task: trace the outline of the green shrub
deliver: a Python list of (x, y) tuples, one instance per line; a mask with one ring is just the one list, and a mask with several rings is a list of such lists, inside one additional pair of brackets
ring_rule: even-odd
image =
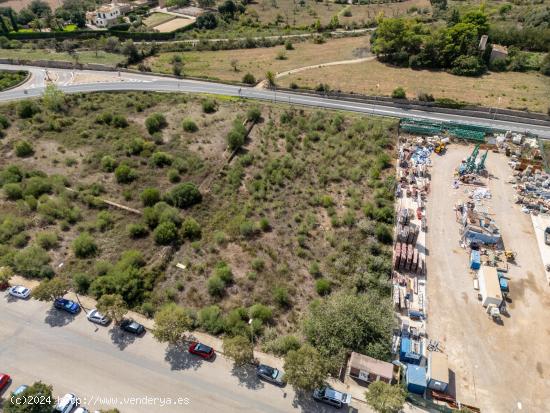
[(291, 41), (289, 40), (288, 39), (285, 43), (285, 49), (288, 50), (294, 50), (294, 47)]
[(141, 193), (140, 197), (142, 202), (144, 206), (152, 206), (156, 204), (156, 203), (160, 201), (161, 197), (160, 191), (156, 188), (145, 188)]
[(186, 119), (184, 119), (182, 123), (183, 130), (187, 132), (193, 133), (198, 131), (198, 127), (197, 125), (192, 119), (188, 118)]
[(44, 177), (38, 176), (33, 176), (25, 181), (24, 190), (24, 196), (32, 196), (38, 199), (41, 195), (52, 192), (52, 185), (49, 179)]
[(246, 84), (253, 85), (256, 83), (256, 80), (253, 74), (249, 73), (247, 73), (243, 76), (242, 81), (242, 82)]
[(208, 293), (212, 296), (216, 297), (220, 297), (223, 295), (225, 287), (225, 283), (224, 282), (220, 277), (216, 276), (212, 276), (208, 279), (207, 283), (207, 287)]
[(160, 223), (155, 229), (154, 232), (154, 238), (156, 243), (160, 245), (168, 245), (173, 243), (178, 239), (177, 232), (177, 228), (173, 222), (167, 222)]
[(151, 164), (157, 167), (161, 168), (165, 166), (168, 166), (172, 164), (173, 159), (171, 155), (165, 152), (159, 151), (158, 151), (154, 153), (153, 154), (151, 158)]
[(292, 335), (283, 336), (277, 337), (275, 339), (268, 342), (263, 346), (263, 350), (267, 352), (272, 353), (280, 357), (284, 356), (290, 351), (294, 350), (294, 351), (298, 350), (301, 346), (301, 342), (296, 336)]
[(451, 70), (451, 73), (462, 76), (478, 76), (482, 74), (486, 71), (486, 67), (479, 57), (475, 56), (471, 56), (461, 55), (453, 62), (453, 66)]
[(126, 151), (128, 155), (137, 155), (141, 154), (145, 147), (145, 141), (141, 138), (137, 137), (139, 138), (134, 138), (127, 146)]
[(131, 168), (131, 167), (125, 164), (123, 164), (118, 166), (115, 170), (115, 177), (117, 182), (122, 184), (126, 184), (131, 182), (135, 180), (137, 177), (137, 172)]
[(392, 98), (397, 99), (406, 99), (406, 93), (403, 87), (398, 87), (392, 91)]
[(102, 157), (101, 162), (101, 169), (105, 172), (113, 172), (117, 166), (117, 162), (112, 156), (106, 155)]
[(319, 295), (323, 296), (329, 294), (331, 291), (331, 286), (330, 282), (326, 279), (322, 278), (322, 279), (317, 280), (315, 285), (316, 291)]
[(271, 226), (268, 219), (264, 217), (262, 218), (261, 218), (258, 224), (261, 231), (266, 232), (270, 230), (271, 228)]
[(233, 274), (231, 269), (225, 262), (221, 262), (216, 265), (213, 275), (214, 277), (218, 277), (226, 284), (231, 283), (233, 280)]
[(202, 102), (202, 108), (203, 112), (209, 114), (213, 113), (217, 111), (217, 104), (215, 100), (211, 99), (204, 99)]
[(54, 275), (53, 269), (47, 264), (50, 262), (50, 258), (47, 252), (39, 246), (31, 245), (16, 253), (13, 259), (13, 263), (15, 272), (27, 277), (36, 278), (48, 278)]
[(154, 316), (155, 310), (155, 306), (150, 302), (144, 302), (141, 306), (141, 311), (146, 317), (151, 318)]
[(309, 269), (308, 268), (310, 274), (315, 277), (319, 277), (321, 274), (319, 263), (314, 261), (310, 264)]
[(391, 244), (393, 240), (393, 236), (392, 231), (388, 225), (382, 223), (378, 223), (376, 226), (375, 231), (375, 235), (378, 240), (379, 241), (385, 244)]
[(265, 267), (265, 261), (259, 258), (254, 258), (251, 263), (251, 267), (256, 271), (262, 271)]
[(117, 128), (125, 128), (129, 125), (127, 119), (122, 115), (117, 115), (119, 114), (115, 115), (114, 115), (112, 119), (112, 126), (116, 127)]
[(176, 183), (180, 182), (181, 179), (180, 174), (178, 170), (174, 168), (172, 168), (168, 170), (167, 174), (168, 180), (172, 183)]
[(73, 280), (75, 287), (76, 292), (80, 294), (87, 294), (91, 284), (92, 280), (90, 276), (84, 273), (77, 273), (73, 278)]
[(73, 242), (72, 247), (73, 251), (76, 257), (81, 258), (86, 258), (90, 257), (95, 256), (98, 251), (98, 247), (93, 238), (88, 232), (81, 233)]
[(24, 140), (20, 140), (15, 143), (14, 147), (16, 156), (19, 157), (28, 157), (34, 154), (34, 151), (32, 146), (29, 142)]
[(134, 223), (136, 224), (130, 224), (127, 226), (127, 230), (131, 238), (140, 238), (146, 236), (149, 232), (147, 227), (143, 224), (139, 223)]
[(28, 100), (22, 100), (17, 106), (17, 113), (20, 118), (24, 119), (33, 117), (35, 114), (40, 112), (40, 108), (38, 106), (34, 101)]
[(249, 317), (253, 319), (257, 319), (262, 321), (263, 323), (267, 323), (271, 321), (273, 317), (273, 314), (272, 309), (262, 304), (256, 304), (249, 308)]
[(198, 321), (200, 326), (207, 332), (215, 335), (220, 334), (223, 330), (224, 326), (224, 322), (221, 310), (218, 306), (214, 305), (200, 309), (198, 313)]
[(284, 287), (279, 286), (274, 288), (273, 293), (273, 297), (276, 303), (281, 307), (286, 307), (290, 306), (291, 300), (290, 302), (290, 297), (288, 291), (285, 287)]
[(255, 227), (254, 223), (248, 220), (244, 220), (240, 225), (239, 227), (239, 231), (242, 236), (246, 238), (252, 237), (255, 233)]
[(17, 234), (11, 239), (11, 244), (16, 248), (22, 248), (26, 246), (28, 242), (29, 238), (28, 234), (25, 232), (21, 232)]
[(180, 230), (180, 234), (183, 239), (195, 240), (201, 238), (201, 227), (199, 223), (195, 219), (191, 217), (187, 217), (183, 222)]
[(109, 212), (105, 211), (102, 211), (98, 213), (96, 223), (97, 228), (102, 232), (112, 228), (114, 225), (114, 220), (112, 216)]
[(50, 231), (45, 231), (37, 234), (36, 239), (37, 244), (42, 248), (46, 250), (57, 248), (59, 244), (59, 238), (56, 232)]
[(246, 116), (247, 120), (253, 122), (253, 123), (257, 123), (261, 118), (261, 109), (260, 111), (259, 107), (252, 107), (247, 111), (247, 115)]
[(175, 206), (179, 208), (187, 208), (201, 202), (202, 200), (202, 196), (199, 190), (195, 184), (190, 182), (186, 182), (176, 186), (171, 191), (169, 195), (169, 199), (171, 203)]
[(3, 186), (3, 190), (6, 196), (9, 200), (17, 200), (22, 198), (23, 196), (23, 191), (20, 184), (18, 183), (8, 183)]
[(145, 125), (148, 131), (151, 135), (164, 129), (168, 124), (164, 115), (160, 113), (154, 113), (147, 117), (145, 121)]
[(10, 122), (8, 118), (4, 115), (0, 114), (0, 130), (5, 129), (6, 129), (10, 126)]

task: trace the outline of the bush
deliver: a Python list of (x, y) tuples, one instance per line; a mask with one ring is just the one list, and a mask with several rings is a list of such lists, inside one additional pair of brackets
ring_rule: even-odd
[(254, 76), (250, 73), (247, 73), (243, 76), (242, 81), (242, 82), (246, 84), (253, 85), (256, 83), (256, 80)]
[(268, 219), (264, 217), (260, 219), (259, 223), (259, 227), (261, 231), (266, 232), (270, 230), (271, 228), (271, 226)]
[(212, 305), (201, 309), (198, 313), (198, 321), (201, 327), (208, 333), (216, 335), (222, 332), (224, 327), (224, 321), (222, 315), (221, 309), (216, 305)]
[(28, 157), (34, 154), (34, 151), (32, 146), (28, 141), (22, 140), (21, 141), (17, 141), (14, 146), (16, 156), (19, 157)]
[(201, 227), (199, 223), (195, 219), (191, 217), (187, 217), (183, 222), (180, 230), (180, 234), (182, 238), (192, 240), (201, 239)]
[(385, 224), (380, 223), (376, 225), (375, 233), (377, 240), (385, 244), (391, 244), (393, 240), (393, 237), (392, 232), (389, 226)]
[(169, 169), (167, 173), (168, 180), (172, 183), (178, 183), (181, 179), (180, 174), (178, 170), (174, 168), (170, 169)]
[(231, 269), (225, 262), (221, 262), (216, 265), (213, 275), (214, 277), (218, 277), (226, 284), (230, 284), (233, 280), (233, 274)]
[(126, 151), (128, 155), (139, 155), (144, 150), (145, 146), (145, 141), (141, 138), (137, 137), (139, 138), (134, 138), (127, 146)]
[(161, 197), (160, 192), (157, 188), (145, 188), (142, 192), (140, 196), (143, 206), (152, 206), (159, 202)]
[(255, 227), (254, 223), (248, 220), (244, 220), (240, 225), (239, 227), (239, 231), (242, 236), (246, 238), (252, 237), (255, 233)]
[(128, 122), (126, 118), (124, 116), (120, 115), (116, 114), (118, 115), (114, 115), (112, 119), (112, 126), (116, 127), (117, 128), (124, 128), (128, 126)]
[(76, 274), (73, 278), (73, 281), (75, 286), (76, 292), (80, 294), (87, 294), (91, 284), (92, 280), (90, 276), (86, 274), (82, 273), (78, 273), (80, 274)]
[(102, 157), (101, 162), (101, 169), (105, 172), (113, 172), (117, 166), (117, 162), (112, 156), (106, 155)]
[(267, 342), (264, 346), (264, 350), (268, 352), (272, 353), (279, 357), (284, 356), (290, 351), (294, 350), (294, 351), (298, 350), (301, 346), (301, 342), (296, 336), (292, 335), (287, 335), (278, 337), (271, 341)]
[(259, 258), (254, 258), (251, 263), (251, 267), (256, 271), (262, 271), (265, 267), (265, 261)]
[(178, 239), (177, 232), (177, 228), (173, 222), (168, 221), (160, 224), (155, 228), (154, 233), (155, 242), (160, 245), (168, 245), (173, 243)]
[(17, 107), (17, 113), (20, 118), (24, 119), (33, 117), (36, 113), (40, 112), (40, 109), (37, 104), (33, 101), (27, 100), (26, 100), (19, 102), (19, 103)]
[(168, 125), (166, 119), (164, 115), (160, 113), (154, 113), (147, 117), (145, 121), (145, 125), (148, 131), (151, 135), (155, 133), (160, 131)]
[(147, 226), (144, 226), (146, 225), (139, 223), (135, 223), (137, 224), (130, 224), (127, 226), (127, 230), (131, 238), (140, 238), (145, 236), (149, 233)]
[(406, 94), (405, 90), (401, 87), (397, 87), (392, 93), (392, 98), (399, 99), (406, 99)]
[(3, 186), (4, 193), (9, 200), (17, 200), (22, 198), (23, 194), (23, 192), (20, 184), (18, 183), (8, 183)]
[(102, 212), (99, 212), (97, 217), (96, 224), (97, 228), (102, 232), (113, 227), (114, 223), (113, 217), (112, 216), (109, 212), (105, 211), (100, 211)]
[(129, 183), (133, 181), (137, 178), (137, 173), (131, 168), (127, 165), (123, 164), (118, 166), (115, 170), (115, 177), (117, 182), (123, 184)]
[(171, 203), (175, 206), (179, 208), (186, 208), (201, 202), (202, 200), (202, 196), (196, 185), (193, 183), (188, 182), (180, 184), (172, 189), (169, 195), (169, 199)]
[(208, 279), (207, 284), (207, 288), (208, 292), (211, 296), (220, 297), (224, 294), (225, 284), (223, 280), (219, 277), (215, 276), (212, 276)]
[(88, 232), (81, 233), (73, 242), (72, 247), (73, 251), (76, 257), (81, 258), (86, 258), (94, 256), (98, 252), (98, 248), (94, 240)]
[(261, 119), (261, 110), (258, 108), (260, 107), (252, 107), (247, 111), (247, 115), (246, 116), (247, 120), (251, 122), (256, 123)]
[(288, 291), (285, 287), (275, 287), (273, 293), (273, 297), (276, 303), (281, 307), (288, 307), (290, 304), (290, 297)]
[(47, 252), (42, 248), (35, 245), (31, 245), (16, 253), (13, 259), (13, 263), (15, 272), (27, 277), (36, 278), (51, 278), (54, 274), (53, 269), (48, 265), (50, 258)]
[(322, 296), (327, 295), (331, 292), (331, 286), (330, 282), (326, 279), (323, 278), (316, 281), (315, 287), (318, 294)]
[(256, 304), (249, 308), (249, 317), (253, 319), (257, 319), (262, 321), (262, 323), (267, 323), (271, 321), (273, 317), (273, 314), (272, 309), (262, 304)]
[(314, 262), (311, 263), (309, 267), (309, 272), (312, 276), (317, 277), (321, 275), (321, 271), (320, 268), (319, 263), (314, 261)]
[(285, 43), (285, 49), (288, 50), (294, 50), (294, 47), (291, 41), (289, 40), (288, 39)]
[(34, 176), (26, 180), (24, 190), (24, 196), (32, 196), (38, 199), (42, 194), (50, 193), (52, 189), (52, 185), (50, 181), (46, 178), (39, 176)]
[(227, 142), (228, 148), (232, 151), (239, 149), (244, 143), (245, 141), (245, 136), (242, 132), (232, 129), (227, 136)]
[(191, 119), (188, 118), (183, 120), (182, 125), (184, 131), (188, 132), (193, 133), (198, 131), (198, 127), (196, 123)]
[(152, 154), (151, 161), (152, 165), (153, 165), (160, 168), (171, 165), (173, 160), (171, 155), (165, 152), (159, 151), (156, 152)]
[(54, 249), (54, 248), (58, 247), (59, 243), (59, 238), (56, 232), (49, 231), (45, 231), (40, 233), (36, 237), (36, 241), (38, 245), (42, 248), (46, 250)]
[(425, 92), (419, 92), (418, 95), (418, 99), (419, 101), (430, 102), (434, 102), (435, 100), (433, 95)]
[(458, 57), (453, 63), (453, 66), (451, 70), (451, 73), (462, 76), (479, 76), (485, 72), (486, 68), (484, 64), (481, 59), (475, 56), (467, 56), (463, 55)]
[(213, 113), (217, 111), (217, 102), (212, 99), (206, 99), (202, 101), (202, 108), (203, 112), (209, 114)]

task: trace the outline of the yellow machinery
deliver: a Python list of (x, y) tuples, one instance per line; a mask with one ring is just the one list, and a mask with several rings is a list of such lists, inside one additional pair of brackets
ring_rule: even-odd
[(445, 150), (445, 143), (444, 143), (441, 141), (439, 141), (436, 146), (435, 145), (434, 152), (437, 154), (442, 154)]

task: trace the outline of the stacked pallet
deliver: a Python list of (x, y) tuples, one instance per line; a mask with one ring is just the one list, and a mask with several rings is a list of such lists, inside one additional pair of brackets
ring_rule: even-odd
[(410, 223), (408, 225), (398, 224), (397, 229), (397, 233), (396, 238), (397, 242), (401, 242), (402, 243), (415, 245), (419, 234), (419, 228), (416, 224)]
[(394, 250), (393, 265), (395, 270), (408, 271), (414, 273), (422, 273), (423, 269), (423, 261), (417, 249), (414, 245), (401, 242), (396, 242)]

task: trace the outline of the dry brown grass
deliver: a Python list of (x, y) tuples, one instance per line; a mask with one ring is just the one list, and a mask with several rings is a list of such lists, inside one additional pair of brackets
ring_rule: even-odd
[[(9, 0), (0, 3), (0, 7), (12, 7), (16, 12), (28, 6), (33, 0)], [(63, 0), (43, 0), (49, 4), (53, 11), (58, 8), (62, 6)]]
[[(298, 1), (290, 0), (258, 0), (258, 2), (248, 6), (248, 14), (253, 17), (258, 16), (260, 22), (265, 23), (273, 23), (276, 19), (278, 15), (282, 16), (283, 23), (287, 23), (291, 26), (307, 26), (315, 23), (318, 18), (323, 25), (328, 24), (334, 15), (339, 15), (339, 21), (344, 26), (352, 24), (353, 22), (361, 24), (374, 19), (381, 13), (389, 17), (395, 17), (405, 14), (411, 7), (415, 6), (418, 8), (430, 8), (430, 4), (428, 0), (409, 0), (398, 3), (375, 4), (369, 5), (353, 5), (337, 4), (333, 2), (317, 2), (314, 0), (306, 0), (304, 6), (300, 6)], [(341, 11), (347, 7), (351, 10), (353, 16), (347, 17), (341, 16)], [(272, 6), (276, 3), (276, 7)]]
[[(280, 72), (299, 67), (334, 61), (364, 57), (368, 51), (368, 37), (362, 36), (360, 37), (350, 37), (331, 40), (323, 44), (315, 44), (309, 41), (295, 44), (295, 50), (286, 51), (284, 46), (239, 50), (215, 51), (180, 53), (164, 53), (147, 59), (145, 63), (155, 72), (166, 73), (172, 73), (172, 60), (175, 55), (181, 55), (184, 63), (184, 74), (191, 76), (197, 76), (232, 81), (240, 81), (245, 73), (250, 72), (259, 80), (264, 77), (267, 71)], [(282, 50), (286, 54), (286, 60), (280, 60), (276, 58)], [(231, 63), (233, 59), (237, 60), (237, 72), (232, 68)]]
[[(288, 86), (292, 81), (301, 86), (313, 87), (321, 82), (327, 82), (332, 89), (363, 94), (378, 94), (388, 96), (396, 87), (401, 86), (406, 90), (408, 97), (416, 97), (419, 92), (424, 92), (433, 94), (435, 98), (449, 98), (487, 106), (498, 106), (504, 108), (526, 108), (533, 111), (544, 112), (548, 109), (550, 92), (550, 78), (535, 72), (527, 73), (508, 72), (504, 73), (490, 73), (479, 78), (461, 77), (444, 72), (391, 67), (375, 61), (365, 63), (315, 69), (291, 75), (279, 80), (280, 85)], [(500, 96), (500, 106), (498, 102)]]

